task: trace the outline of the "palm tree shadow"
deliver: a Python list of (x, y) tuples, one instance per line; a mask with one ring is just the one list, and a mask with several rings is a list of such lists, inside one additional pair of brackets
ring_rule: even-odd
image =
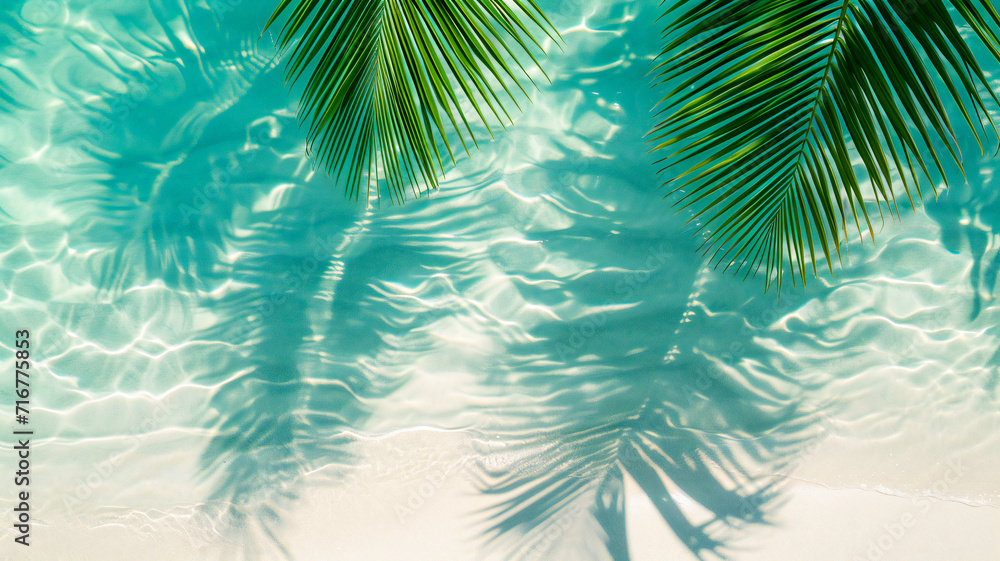
[[(0, 10), (0, 51), (15, 59), (20, 57), (31, 41), (30, 33), (22, 20), (13, 9), (5, 8)], [(18, 102), (15, 85), (19, 80), (19, 73), (5, 64), (0, 70), (0, 111), (6, 113), (23, 105)], [(7, 158), (0, 152), (0, 165), (7, 163)]]
[[(699, 557), (724, 554), (733, 530), (767, 521), (767, 514), (780, 504), (780, 474), (819, 434), (820, 407), (809, 402), (820, 385), (798, 369), (794, 361), (759, 344), (772, 323), (809, 297), (827, 289), (822, 284), (782, 299), (758, 294), (759, 286), (715, 274), (696, 257), (696, 241), (680, 234), (682, 217), (670, 217), (656, 225), (642, 224), (643, 208), (624, 204), (606, 215), (593, 203), (607, 177), (621, 183), (615, 197), (624, 203), (630, 186), (639, 191), (652, 180), (625, 154), (620, 158), (597, 159), (584, 165), (546, 162), (531, 170), (530, 182), (568, 187), (554, 194), (573, 219), (572, 232), (551, 231), (529, 220), (526, 237), (553, 257), (571, 258), (576, 267), (539, 274), (541, 262), (506, 271), (514, 277), (531, 274), (532, 282), (519, 287), (521, 299), (550, 311), (557, 318), (530, 327), (524, 342), (507, 347), (508, 362), (490, 372), (486, 381), (494, 400), (482, 454), (481, 489), (496, 502), (485, 510), (487, 541), (504, 551), (505, 558), (630, 559), (626, 531), (626, 489), (634, 488), (652, 504), (680, 541)], [(626, 154), (638, 153), (622, 140), (596, 149), (620, 148)], [(620, 173), (623, 160), (635, 176)], [(634, 213), (639, 228), (627, 228)]]
[[(966, 183), (958, 183), (942, 196), (926, 205), (927, 213), (941, 226), (941, 242), (949, 252), (956, 253), (966, 250), (970, 253), (973, 262), (969, 277), (973, 298), (971, 305), (970, 320), (976, 320), (982, 311), (984, 304), (988, 306), (996, 296), (996, 286), (1000, 270), (1000, 251), (994, 240), (991, 247), (991, 240), (1000, 234), (1000, 198), (995, 190), (987, 184), (973, 185)], [(989, 164), (983, 162), (981, 170), (991, 168)], [(974, 150), (975, 146), (963, 147), (968, 150)], [(969, 176), (975, 176), (972, 169)]]
[[(648, 311), (586, 313), (567, 324), (556, 324), (532, 331), (538, 342), (511, 347), (508, 353), (524, 359), (494, 376), (499, 404), (493, 411), (492, 444), (483, 448), (482, 490), (497, 501), (487, 509), (487, 538), (512, 559), (556, 558), (629, 560), (626, 532), (626, 501), (650, 502), (680, 541), (700, 559), (710, 554), (724, 557), (730, 542), (746, 525), (767, 523), (769, 513), (780, 504), (781, 475), (821, 432), (819, 407), (808, 402), (817, 387), (804, 375), (794, 378), (782, 373), (795, 371), (795, 364), (754, 343), (760, 328), (746, 325), (753, 311), (749, 305), (732, 310), (704, 299), (704, 293), (725, 288), (726, 282), (701, 276), (692, 283), (688, 307), (672, 310), (674, 322), (665, 321), (666, 299), (651, 294), (675, 292), (674, 281), (654, 276), (638, 308)], [(654, 325), (680, 325), (678, 332), (660, 327), (669, 335), (661, 336)], [(560, 367), (554, 371), (549, 356), (559, 355)], [(520, 402), (499, 396), (528, 395)]]
[[(379, 336), (394, 330), (368, 301), (381, 296), (373, 290), (371, 262), (404, 270), (421, 261), (403, 252), (395, 256), (365, 254), (363, 212), (320, 176), (313, 178), (274, 56), (254, 44), (261, 20), (245, 16), (222, 22), (213, 12), (180, 0), (186, 17), (179, 22), (167, 17), (169, 7), (152, 4), (149, 20), (163, 27), (116, 39), (162, 50), (153, 60), (172, 62), (134, 71), (109, 63), (92, 70), (123, 86), (73, 110), (88, 125), (78, 152), (84, 156), (59, 170), (65, 178), (91, 177), (95, 168), (102, 170), (97, 189), (81, 191), (72, 202), (89, 205), (97, 212), (76, 217), (74, 246), (92, 251), (92, 282), (111, 303), (128, 290), (164, 284), (191, 305), (182, 312), (192, 333), (188, 343), (216, 349), (189, 360), (186, 382), (212, 389), (208, 412), (194, 412), (194, 422), (212, 432), (201, 458), (201, 476), (212, 490), (198, 519), (209, 544), (222, 540), (229, 555), (246, 559), (290, 557), (278, 530), (303, 482), (303, 474), (321, 469), (332, 478), (343, 477), (354, 463), (353, 437), (370, 415), (373, 402), (397, 389), (404, 377), (383, 372), (372, 359), (384, 343)], [(182, 24), (199, 49), (189, 49), (174, 32)], [(353, 332), (335, 328), (346, 324), (357, 325)]]
[[(349, 343), (331, 326), (352, 319), (372, 328), (380, 320), (364, 310), (349, 289), (364, 279), (344, 265), (344, 256), (332, 253), (327, 261), (311, 264), (311, 254), (274, 255), (277, 248), (316, 247), (308, 243), (290, 243), (286, 233), (283, 244), (275, 240), (260, 244), (268, 252), (242, 263), (234, 278), (252, 287), (216, 303), (212, 309), (228, 319), (204, 334), (205, 338), (238, 342), (244, 349), (223, 371), (240, 373), (219, 386), (212, 399), (213, 417), (206, 422), (217, 427), (216, 434), (202, 455), (204, 476), (217, 478), (211, 498), (227, 527), (244, 529), (234, 540), (246, 559), (256, 557), (253, 548), (262, 545), (247, 529), (255, 527), (287, 556), (277, 530), (284, 508), (295, 499), (305, 473), (322, 468), (329, 477), (344, 477), (356, 459), (350, 448), (355, 439), (348, 434), (358, 430), (371, 414), (371, 402), (392, 392), (402, 382), (366, 365), (364, 358), (377, 354), (378, 342), (362, 337)], [(322, 302), (318, 295), (326, 290), (335, 294), (328, 318), (317, 318), (315, 310)], [(298, 279), (274, 271), (303, 271), (311, 269), (315, 272)], [(333, 271), (343, 269), (343, 277), (335, 280)], [(362, 291), (361, 300), (370, 295)]]

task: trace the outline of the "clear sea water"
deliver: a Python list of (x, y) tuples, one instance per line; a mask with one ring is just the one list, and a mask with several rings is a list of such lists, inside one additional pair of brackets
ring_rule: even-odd
[[(0, 12), (0, 83), (8, 99), (0, 120), (0, 356), (11, 365), (14, 329), (32, 331), (33, 546), (14, 550), (12, 524), (0, 519), (2, 558), (33, 559), (414, 559), (718, 559), (997, 559), (1000, 498), (1000, 327), (995, 287), (1000, 266), (1000, 199), (992, 154), (980, 157), (972, 137), (960, 137), (968, 178), (900, 219), (877, 224), (877, 246), (852, 238), (842, 271), (780, 293), (714, 272), (696, 251), (700, 239), (670, 207), (643, 139), (658, 92), (649, 88), (651, 62), (660, 45), (657, 1), (555, 0), (541, 3), (566, 40), (543, 65), (551, 77), (513, 124), (447, 173), (439, 191), (400, 206), (345, 201), (342, 187), (312, 168), (270, 34), (257, 38), (275, 2), (256, 0), (31, 0), (6, 2)], [(12, 520), (14, 443), (5, 437), (0, 454), (0, 512)], [(0, 411), (13, 417), (13, 386), (0, 383)]]

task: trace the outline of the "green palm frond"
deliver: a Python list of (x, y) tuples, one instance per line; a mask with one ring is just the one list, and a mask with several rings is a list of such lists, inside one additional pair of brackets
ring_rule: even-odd
[(310, 151), (333, 177), (346, 180), (345, 194), (355, 199), (364, 184), (370, 197), (373, 184), (379, 196), (378, 181), (382, 177), (394, 202), (404, 200), (407, 185), (417, 195), (421, 184), (435, 189), (438, 177), (444, 173), (443, 155), (437, 144), (442, 140), (452, 163), (455, 157), (446, 131), (454, 131), (468, 154), (465, 134), (479, 147), (467, 116), (476, 114), (493, 136), (487, 120), (510, 121), (509, 104), (519, 107), (515, 95), (527, 95), (519, 75), (533, 83), (523, 63), (538, 64), (531, 50), (542, 47), (530, 30), (539, 30), (554, 39), (559, 34), (531, 0), (340, 0), (282, 0), (265, 27), (265, 31), (281, 16), (288, 16), (279, 34), (278, 47), (284, 51), (298, 37), (286, 65), (286, 79), (293, 84), (306, 73), (309, 77), (301, 96), (300, 120), (307, 124)]
[(658, 111), (664, 118), (651, 133), (667, 167), (681, 170), (673, 177), (677, 206), (690, 209), (706, 236), (705, 248), (717, 265), (746, 267), (745, 277), (765, 267), (767, 284), (780, 284), (786, 255), (794, 283), (796, 268), (804, 284), (808, 268), (815, 276), (818, 248), (833, 273), (832, 252), (839, 254), (851, 215), (860, 234), (863, 220), (873, 232), (860, 186), (868, 177), (881, 215), (883, 202), (891, 213), (899, 214), (892, 183), (901, 182), (911, 205), (924, 177), (934, 187), (935, 177), (945, 178), (942, 144), (961, 167), (961, 155), (946, 105), (957, 105), (951, 117), (966, 122), (982, 148), (987, 126), (994, 126), (983, 98), (997, 98), (966, 37), (982, 43), (993, 58), (1000, 59), (1000, 16), (988, 0), (763, 0), (735, 3), (729, 0), (683, 0), (666, 10), (668, 43), (661, 55), (659, 80), (673, 85)]

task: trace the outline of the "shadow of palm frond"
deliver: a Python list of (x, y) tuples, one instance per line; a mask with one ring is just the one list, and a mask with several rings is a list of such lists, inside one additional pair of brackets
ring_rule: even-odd
[[(265, 181), (287, 179), (288, 165), (272, 172), (266, 166), (296, 152), (294, 135), (281, 135), (283, 128), (295, 129), (283, 97), (274, 96), (281, 84), (274, 53), (257, 47), (250, 22), (225, 26), (210, 13), (192, 10), (203, 18), (184, 20), (187, 36), (201, 46), (192, 50), (172, 27), (167, 14), (177, 7), (154, 2), (149, 11), (163, 29), (146, 30), (160, 55), (146, 58), (141, 69), (111, 65), (101, 68), (107, 82), (118, 84), (117, 91), (98, 102), (82, 105), (81, 112), (88, 121), (87, 133), (80, 136), (78, 155), (65, 165), (62, 173), (82, 173), (78, 168), (96, 165), (108, 175), (103, 192), (84, 195), (87, 201), (99, 207), (101, 221), (81, 216), (78, 229), (104, 241), (98, 248), (103, 262), (96, 286), (113, 294), (133, 285), (162, 282), (170, 288), (190, 292), (215, 290), (230, 277), (232, 269), (231, 248), (236, 235), (233, 229), (246, 212), (273, 187)], [(182, 14), (193, 9), (185, 5)]]
[[(535, 331), (536, 341), (509, 350), (523, 359), (493, 379), (505, 395), (524, 395), (494, 409), (493, 437), (482, 452), (481, 487), (496, 502), (487, 509), (486, 532), (489, 541), (510, 559), (630, 559), (626, 528), (627, 501), (650, 503), (684, 546), (700, 558), (725, 556), (741, 530), (768, 523), (769, 513), (781, 503), (782, 473), (821, 435), (819, 406), (809, 402), (819, 384), (797, 369), (794, 360), (766, 348), (767, 327), (788, 310), (771, 297), (758, 297), (732, 280), (705, 269), (694, 275), (683, 258), (690, 247), (663, 245), (656, 251), (670, 272), (653, 274), (641, 283), (631, 283), (627, 272), (612, 285), (636, 287), (619, 294), (634, 305), (607, 306), (574, 319), (570, 327), (557, 323)], [(682, 308), (669, 300), (685, 282), (690, 290), (687, 302)]]
[[(26, 96), (23, 87), (26, 81), (18, 65), (23, 62), (34, 43), (31, 31), (19, 15), (20, 6), (14, 8), (6, 7), (0, 9), (0, 52), (7, 62), (0, 67), (0, 119), (3, 119), (3, 128), (12, 131), (19, 128), (6, 120), (16, 110), (26, 108), (22, 100)], [(0, 137), (0, 170), (11, 163), (9, 151), (18, 140), (7, 133)], [(0, 214), (6, 214), (1, 207)]]
[[(32, 43), (31, 32), (25, 20), (19, 15), (24, 3), (25, 2), (14, 2), (15, 6), (8, 5), (0, 9), (2, 16), (0, 20), (0, 50), (16, 59), (18, 54), (23, 54), (23, 50)], [(8, 76), (16, 74), (14, 70), (10, 68), (11, 64), (5, 64), (0, 70)], [(7, 92), (8, 97), (4, 98), (5, 102), (17, 103)]]
[[(371, 402), (392, 392), (401, 382), (366, 366), (364, 357), (375, 353), (370, 347), (347, 343), (330, 327), (332, 323), (363, 319), (366, 314), (352, 303), (344, 305), (351, 313), (336, 310), (325, 317), (315, 317), (320, 293), (334, 293), (334, 308), (338, 308), (344, 256), (333, 251), (327, 256), (324, 243), (303, 239), (295, 244), (296, 231), (256, 237), (255, 243), (242, 246), (252, 256), (238, 261), (234, 280), (247, 287), (219, 300), (211, 309), (226, 318), (203, 335), (207, 338), (233, 341), (243, 349), (222, 370), (238, 373), (219, 385), (212, 399), (213, 414), (207, 423), (218, 428), (202, 456), (203, 474), (214, 479), (213, 506), (226, 527), (239, 533), (229, 537), (243, 558), (269, 558), (260, 547), (269, 543), (288, 555), (277, 532), (284, 510), (307, 472), (322, 469), (331, 477), (342, 477), (357, 458), (350, 450), (353, 435), (371, 414)], [(288, 251), (290, 246), (300, 248), (299, 254), (275, 254), (277, 247)], [(254, 537), (255, 532), (267, 538), (266, 543)]]
[[(941, 228), (940, 241), (948, 251), (956, 254), (967, 250), (972, 260), (968, 283), (973, 293), (969, 318), (974, 321), (979, 317), (984, 307), (989, 307), (997, 296), (996, 287), (1000, 271), (1000, 249), (996, 240), (1000, 233), (1000, 193), (987, 182), (977, 185), (966, 183), (958, 185), (941, 195), (937, 200), (929, 201), (926, 206), (927, 213)], [(982, 163), (978, 176), (992, 176), (996, 164)], [(970, 151), (975, 146), (969, 146)]]

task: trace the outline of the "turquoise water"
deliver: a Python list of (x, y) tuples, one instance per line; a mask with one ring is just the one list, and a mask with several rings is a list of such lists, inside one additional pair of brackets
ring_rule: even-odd
[[(668, 205), (643, 139), (657, 95), (646, 76), (660, 44), (656, 2), (568, 1), (543, 3), (566, 42), (544, 65), (552, 80), (506, 131), (448, 173), (437, 192), (399, 207), (344, 201), (341, 187), (312, 168), (269, 33), (257, 40), (273, 2), (156, 0), (150, 2), (34, 0), (3, 8), (1, 81), (9, 105), (0, 117), (0, 279), (3, 329), (33, 331), (34, 525), (30, 559), (614, 559), (855, 559), (877, 544), (883, 559), (986, 559), (996, 551), (998, 517), (1000, 310), (993, 301), (1000, 260), (1000, 209), (991, 157), (978, 157), (973, 138), (960, 138), (969, 177), (920, 210), (879, 226), (877, 247), (852, 239), (842, 272), (777, 295), (711, 270), (696, 251), (700, 241)], [(910, 512), (920, 524), (883, 548), (878, 539)], [(13, 444), (4, 439), (1, 469), (13, 471)], [(15, 494), (9, 483), (0, 492), (5, 513)], [(6, 384), (1, 393), (5, 415), (15, 398)], [(13, 341), (4, 334), (4, 360), (13, 355)], [(4, 523), (4, 552), (15, 534)]]

